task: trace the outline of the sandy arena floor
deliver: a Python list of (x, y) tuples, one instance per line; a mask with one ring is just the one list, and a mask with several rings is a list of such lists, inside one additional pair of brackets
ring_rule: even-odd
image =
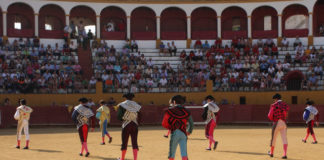
[[(31, 139), (30, 150), (15, 149), (16, 141), (15, 129), (1, 129), (0, 132), (0, 160), (80, 160), (84, 159), (113, 160), (120, 156), (120, 147), (121, 141), (120, 134), (122, 129), (115, 127), (113, 128), (108, 128), (113, 138), (112, 144), (99, 145), (101, 139), (98, 127), (95, 132), (89, 132), (88, 147), (91, 154), (89, 158), (79, 157), (80, 144), (78, 135), (75, 128), (31, 128)], [(205, 151), (208, 142), (204, 137), (204, 132), (203, 127), (195, 127), (193, 134), (189, 136), (188, 145), (189, 160), (264, 160), (271, 159), (266, 154), (269, 148), (270, 134), (270, 127), (250, 126), (252, 127), (232, 126), (220, 126), (215, 130), (216, 140), (220, 141), (216, 151)], [(301, 127), (289, 127), (288, 132), (288, 159), (295, 160), (318, 160), (324, 158), (324, 128), (315, 128), (315, 132), (320, 143), (315, 145), (310, 143), (312, 139), (310, 135), (307, 144), (302, 143), (301, 140), (305, 134), (305, 129)], [(140, 127), (139, 138), (139, 144), (140, 148), (138, 160), (167, 160), (169, 139), (162, 137), (167, 131), (160, 127)], [(282, 147), (281, 138), (278, 138), (274, 159), (280, 159), (282, 152)], [(130, 143), (126, 157), (128, 159), (133, 159), (132, 154)], [(178, 148), (176, 156), (177, 160), (181, 159), (179, 150)], [(22, 147), (26, 144), (22, 141)]]

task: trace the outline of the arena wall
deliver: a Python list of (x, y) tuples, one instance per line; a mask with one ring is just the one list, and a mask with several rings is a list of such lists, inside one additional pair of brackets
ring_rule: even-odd
[[(270, 123), (267, 118), (268, 111), (269, 109), (269, 105), (221, 105), (220, 108), (221, 108), (219, 120), (219, 124), (259, 124)], [(73, 110), (73, 106), (42, 106), (38, 107), (33, 107), (34, 111), (32, 114), (30, 121), (30, 124), (34, 126), (45, 125), (73, 125), (73, 121), (71, 119), (71, 115)], [(141, 124), (146, 125), (160, 125), (162, 121), (163, 117), (163, 112), (168, 106), (145, 105), (141, 110)], [(13, 117), (16, 108), (13, 106), (5, 106), (7, 107), (0, 106), (1, 119), (0, 128), (16, 126), (16, 122)], [(301, 125), (305, 123), (302, 118), (303, 112), (306, 105), (291, 105), (289, 113), (288, 123), (293, 124), (297, 124)], [(190, 109), (195, 122), (203, 122), (201, 116), (204, 109)], [(112, 116), (110, 125), (120, 125), (121, 123), (117, 119), (116, 114), (117, 112), (113, 110), (113, 107), (110, 107)], [(324, 113), (324, 105), (319, 105), (321, 106), (317, 106), (320, 113)], [(320, 122), (324, 122), (324, 116), (320, 117)], [(97, 108), (93, 108), (94, 112)]]
[[(212, 82), (208, 80), (207, 85), (206, 92), (194, 92), (172, 93), (137, 93), (135, 99), (135, 100), (144, 105), (154, 104), (155, 105), (167, 105), (170, 98), (178, 93), (187, 97), (187, 103), (193, 104), (200, 105), (206, 96), (210, 94), (214, 96), (217, 102), (219, 102), (225, 99), (230, 104), (241, 104), (239, 99), (245, 99), (245, 104), (254, 105), (267, 105), (273, 103), (272, 96), (278, 92), (273, 91), (255, 92), (214, 92), (212, 89)], [(23, 98), (27, 99), (29, 105), (34, 106), (46, 106), (59, 105), (63, 106), (68, 105), (73, 105), (77, 104), (80, 97), (85, 97), (90, 98), (96, 103), (102, 99), (107, 100), (112, 96), (117, 102), (121, 102), (123, 100), (122, 93), (102, 93), (102, 83), (98, 82), (96, 87), (97, 89), (95, 94), (0, 94), (0, 102), (2, 103), (8, 97), (12, 105), (17, 105), (18, 99)], [(324, 91), (282, 91), (278, 93), (280, 93), (285, 101), (289, 104), (293, 104), (292, 102), (293, 96), (297, 96), (297, 104), (301, 105), (305, 104), (307, 98), (314, 100), (316, 104), (324, 104), (324, 99), (321, 97), (324, 95)]]

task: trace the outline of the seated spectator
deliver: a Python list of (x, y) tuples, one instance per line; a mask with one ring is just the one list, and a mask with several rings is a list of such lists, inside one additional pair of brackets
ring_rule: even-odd
[(75, 41), (71, 41), (69, 47), (70, 51), (75, 52), (77, 52), (77, 45), (73, 42)]
[(317, 88), (317, 83), (318, 81), (315, 75), (316, 74), (311, 74), (313, 75), (309, 77), (308, 82), (308, 88), (310, 91), (312, 87), (315, 87), (315, 91)]
[(89, 88), (87, 89), (95, 89), (97, 80), (96, 81), (95, 77), (91, 77), (91, 78), (89, 82)]
[(150, 91), (152, 91), (152, 89), (154, 85), (154, 80), (153, 82), (152, 78), (148, 78), (146, 84), (147, 89)]
[(302, 56), (298, 51), (296, 55), (297, 56), (295, 56), (293, 64), (294, 64), (294, 68), (296, 65), (296, 63), (299, 63), (299, 66), (302, 66), (303, 61), (302, 60)]
[(222, 41), (218, 36), (215, 41), (215, 46), (216, 48), (220, 48), (222, 45)]
[(125, 75), (122, 79), (121, 84), (122, 82), (122, 89), (126, 89), (125, 88), (129, 90), (130, 88), (130, 79), (126, 76)]
[(287, 52), (285, 56), (285, 62), (290, 63), (292, 63), (292, 58), (289, 52)]
[(282, 42), (281, 40), (282, 51), (284, 47), (286, 51), (287, 50), (289, 46), (289, 41), (285, 38), (287, 37), (283, 37)]
[(202, 50), (197, 50), (195, 53), (195, 55), (193, 59), (196, 61), (200, 60), (201, 62), (203, 59), (203, 54)]
[(280, 69), (279, 69), (276, 74), (276, 76), (280, 79), (282, 79), (284, 76), (284, 74), (282, 70)]
[(134, 48), (137, 53), (138, 51), (138, 45), (136, 41), (134, 40), (132, 40), (131, 43), (131, 52), (134, 52)]
[(322, 80), (323, 74), (323, 69), (321, 65), (317, 64), (314, 68), (314, 71), (315, 75), (320, 76), (320, 80)]
[(207, 40), (206, 40), (204, 44), (202, 46), (203, 49), (206, 50), (210, 49), (210, 45)]
[(172, 41), (171, 46), (169, 48), (169, 52), (172, 57), (172, 53), (174, 53), (174, 56), (176, 56), (177, 50), (177, 48), (174, 42), (175, 41)]
[(264, 61), (263, 60), (260, 64), (260, 72), (263, 72), (268, 70), (269, 64)]
[(161, 88), (166, 88), (168, 82), (165, 76), (163, 76), (159, 81), (159, 89), (161, 92)]
[(257, 41), (257, 45), (258, 47), (262, 47), (264, 44), (262, 39), (258, 39)]
[(304, 48), (300, 42), (296, 47), (295, 45), (296, 50), (296, 54), (298, 52), (302, 54), (304, 54), (305, 49)]
[(276, 56), (277, 60), (279, 55), (278, 53), (278, 49), (277, 46), (273, 44), (271, 50), (271, 56)]
[(269, 37), (266, 41), (266, 45), (269, 47), (272, 47), (274, 44), (273, 40), (270, 38)]
[(163, 42), (161, 42), (159, 46), (160, 51), (159, 49), (159, 55), (162, 53), (166, 54), (167, 52), (167, 50)]
[(201, 43), (200, 39), (197, 39), (194, 45), (194, 49), (202, 49), (202, 41)]
[(180, 53), (180, 57), (181, 61), (185, 61), (187, 58), (186, 51), (184, 50)]
[(302, 45), (302, 43), (300, 39), (299, 40), (299, 36), (297, 36), (293, 44), (294, 48), (299, 45)]

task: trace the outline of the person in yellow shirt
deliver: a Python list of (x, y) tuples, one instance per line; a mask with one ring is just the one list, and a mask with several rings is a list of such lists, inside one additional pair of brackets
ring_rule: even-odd
[(101, 107), (97, 109), (96, 118), (100, 120), (99, 125), (100, 123), (100, 129), (102, 133), (102, 141), (101, 145), (105, 145), (105, 134), (109, 139), (108, 143), (109, 142), (110, 143), (112, 142), (112, 138), (109, 134), (107, 130), (107, 125), (110, 121), (111, 116), (110, 114), (110, 110), (108, 106), (107, 106), (105, 101), (104, 100), (100, 100), (99, 103), (101, 106)]

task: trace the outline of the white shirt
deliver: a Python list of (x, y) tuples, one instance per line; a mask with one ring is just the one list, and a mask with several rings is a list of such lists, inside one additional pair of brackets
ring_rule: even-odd
[(276, 75), (280, 80), (284, 75), (284, 73), (282, 71), (278, 71), (276, 74)]
[(278, 78), (274, 77), (276, 78), (273, 78), (273, 83), (278, 84), (280, 83), (281, 79), (277, 77)]
[(163, 86), (165, 86), (167, 83), (167, 79), (165, 78), (161, 78), (163, 79), (160, 79), (159, 83)]
[(109, 78), (109, 75), (107, 74), (103, 74), (102, 76), (102, 80), (105, 81)]
[(281, 43), (284, 45), (288, 45), (288, 40), (287, 39), (283, 39)]

